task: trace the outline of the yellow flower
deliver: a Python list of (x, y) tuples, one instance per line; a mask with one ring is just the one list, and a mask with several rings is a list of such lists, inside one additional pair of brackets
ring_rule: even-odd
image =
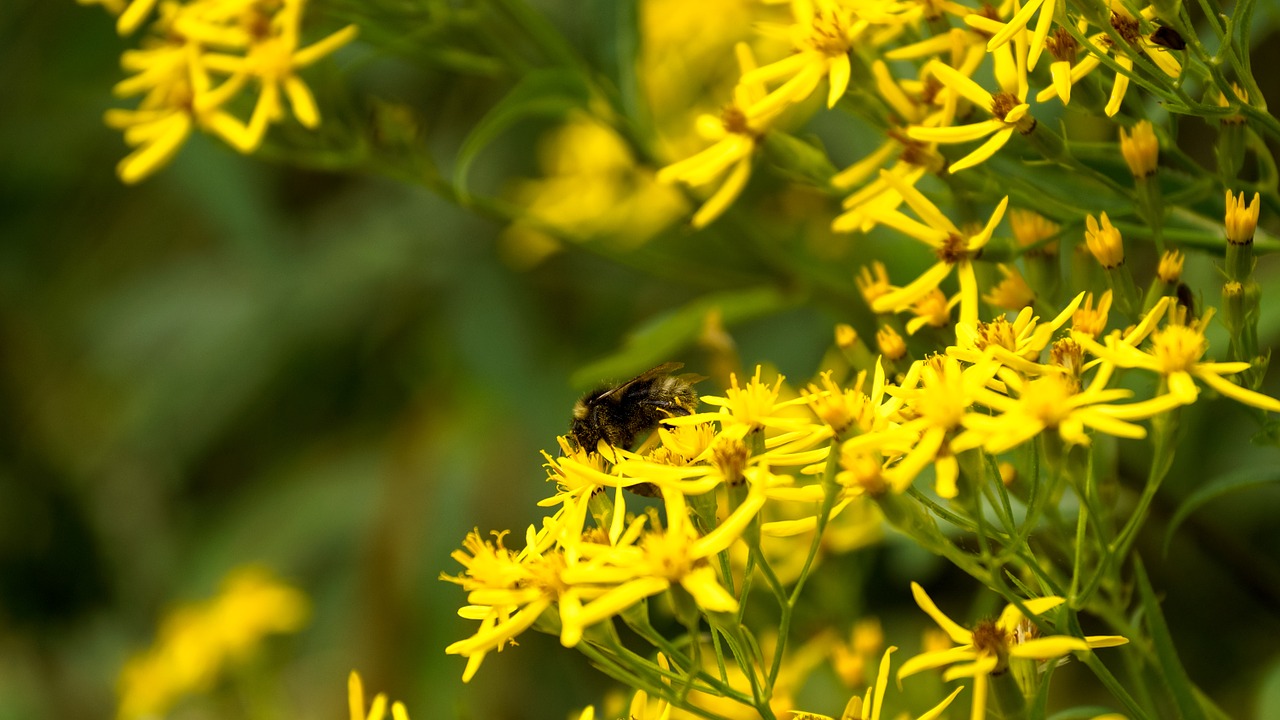
[(667, 524), (665, 529), (639, 533), (640, 522), (635, 523), (617, 544), (592, 550), (584, 545), (587, 557), (563, 571), (563, 581), (581, 591), (562, 594), (560, 599), (561, 643), (570, 648), (580, 641), (586, 628), (610, 618), (646, 598), (666, 591), (674, 585), (680, 585), (705, 612), (735, 612), (738, 607), (738, 600), (722, 586), (709, 558), (727, 549), (741, 538), (743, 532), (764, 505), (771, 474), (763, 468), (750, 468), (745, 473), (750, 486), (747, 498), (714, 529), (702, 536), (693, 526), (683, 494), (663, 493)]
[(1101, 213), (1101, 223), (1092, 214), (1086, 217), (1087, 228), (1085, 235), (1088, 249), (1102, 267), (1106, 269), (1112, 269), (1124, 263), (1125, 256), (1121, 233), (1112, 225), (1105, 211)]
[(1143, 119), (1135, 124), (1131, 131), (1120, 128), (1120, 145), (1122, 154), (1134, 178), (1145, 178), (1155, 174), (1158, 162), (1159, 142), (1151, 122)]
[[(1224, 376), (1241, 372), (1251, 367), (1248, 362), (1206, 362), (1201, 361), (1209, 346), (1204, 332), (1215, 311), (1211, 308), (1197, 321), (1189, 324), (1181, 317), (1177, 306), (1162, 298), (1139, 326), (1123, 339), (1116, 333), (1108, 336), (1105, 347), (1084, 333), (1073, 334), (1076, 341), (1097, 357), (1118, 367), (1143, 369), (1161, 375), (1167, 384), (1169, 394), (1186, 404), (1194, 403), (1199, 393), (1194, 381), (1198, 379), (1221, 394), (1242, 403), (1271, 412), (1280, 412), (1280, 400), (1239, 386), (1227, 380)], [(1163, 328), (1156, 330), (1156, 322), (1168, 308), (1168, 321)], [(1144, 352), (1137, 347), (1150, 334), (1151, 348)]]
[[(889, 683), (890, 655), (898, 649), (891, 645), (885, 652), (879, 664), (876, 682), (866, 690), (865, 696), (851, 698), (839, 720), (880, 720), (883, 709), (885, 694)], [(962, 685), (937, 705), (922, 715), (918, 716), (917, 720), (936, 720), (963, 689)], [(802, 712), (798, 712), (793, 716), (795, 720), (805, 719), (814, 720), (834, 720), (828, 716)]]
[(740, 387), (736, 374), (731, 374), (731, 387), (727, 389), (724, 396), (702, 396), (702, 402), (721, 408), (718, 412), (700, 413), (668, 419), (667, 423), (673, 425), (693, 424), (701, 422), (716, 421), (721, 423), (721, 435), (742, 438), (752, 431), (764, 428), (771, 428), (784, 431), (794, 431), (816, 427), (810, 417), (794, 414), (792, 407), (807, 403), (803, 396), (779, 401), (784, 376), (779, 374), (771, 385), (761, 381), (762, 367), (757, 365), (754, 375), (745, 387)]
[(951, 309), (959, 299), (958, 295), (954, 301), (950, 301), (940, 289), (935, 288), (911, 306), (911, 311), (915, 316), (907, 321), (906, 328), (909, 335), (913, 335), (926, 325), (937, 328), (945, 327), (950, 321)]
[(1101, 334), (1106, 328), (1113, 297), (1112, 290), (1105, 290), (1101, 296), (1095, 309), (1094, 304), (1094, 298), (1092, 293), (1088, 293), (1082, 307), (1074, 311), (1072, 315), (1072, 333), (1082, 333), (1091, 337), (1095, 337)]
[(1227, 189), (1225, 219), (1226, 235), (1228, 242), (1235, 245), (1244, 245), (1252, 242), (1260, 214), (1260, 195), (1256, 192), (1251, 201), (1246, 205), (1244, 191), (1237, 198)]
[(1057, 250), (1057, 241), (1046, 242), (1058, 234), (1060, 226), (1034, 211), (1020, 208), (1010, 208), (1009, 213), (1009, 221), (1015, 240), (1019, 246), (1025, 249), (1028, 255), (1038, 252), (1046, 254), (1054, 254)]
[[(1094, 648), (1119, 646), (1129, 642), (1126, 638), (1118, 636), (1087, 636), (1083, 638), (1064, 636), (1037, 637), (1039, 629), (1013, 604), (1008, 605), (997, 619), (981, 621), (971, 630), (964, 628), (940, 611), (921, 586), (913, 582), (912, 591), (917, 603), (957, 645), (947, 650), (923, 653), (908, 660), (898, 671), (898, 680), (923, 670), (952, 665), (943, 677), (948, 681), (963, 677), (974, 678), (971, 718), (985, 718), (988, 677), (1006, 670), (1011, 658), (1046, 660), (1062, 657), (1072, 652), (1087, 652)], [(1062, 597), (1051, 596), (1024, 601), (1023, 606), (1033, 614), (1039, 616), (1065, 602)]]
[(977, 324), (978, 315), (978, 292), (976, 275), (971, 261), (988, 242), (1003, 216), (1008, 203), (1007, 196), (1001, 200), (985, 226), (977, 234), (968, 235), (962, 232), (931, 202), (917, 190), (888, 173), (882, 172), (882, 176), (896, 189), (924, 223), (912, 219), (896, 211), (877, 214), (877, 218), (880, 222), (922, 242), (934, 249), (939, 261), (906, 286), (876, 297), (871, 307), (875, 312), (901, 311), (907, 309), (938, 286), (955, 269), (960, 284), (959, 318), (961, 323)]
[(300, 48), (300, 18), (305, 0), (284, 0), (283, 6), (270, 21), (270, 33), (249, 45), (244, 55), (207, 53), (202, 62), (211, 71), (227, 73), (231, 77), (227, 82), (234, 85), (255, 81), (259, 94), (248, 125), (248, 132), (232, 144), (242, 152), (252, 152), (260, 143), (268, 124), (284, 117), (282, 97), (287, 98), (294, 116), (304, 127), (313, 128), (319, 125), (320, 116), (310, 89), (296, 73), (354, 40), (358, 32), (356, 26), (350, 25), (308, 46)]
[[(378, 693), (373, 700), (366, 714), (364, 710), (365, 704), (364, 690), (361, 678), (356, 671), (352, 669), (348, 681), (348, 704), (350, 720), (384, 720), (387, 701), (385, 693)], [(393, 720), (409, 720), (409, 716), (403, 702), (396, 701), (391, 708)]]
[(836, 0), (794, 0), (791, 4), (795, 21), (793, 25), (783, 28), (764, 26), (766, 30), (790, 39), (796, 52), (784, 59), (743, 73), (742, 83), (767, 83), (782, 81), (781, 85), (759, 101), (755, 109), (766, 114), (775, 115), (807, 98), (824, 78), (829, 78), (828, 107), (833, 107), (847, 88), (851, 73), (849, 51), (857, 36), (866, 26), (866, 22), (857, 20), (855, 6)]
[(1029, 112), (1026, 96), (1028, 91), (1025, 43), (1018, 41), (1019, 50), (1016, 57), (1007, 45), (996, 50), (996, 76), (1002, 90), (994, 96), (961, 71), (938, 61), (930, 62), (932, 73), (945, 85), (992, 115), (992, 120), (958, 127), (936, 127), (913, 126), (908, 129), (908, 136), (917, 140), (940, 143), (965, 143), (991, 135), (988, 140), (972, 152), (951, 164), (948, 169), (954, 173), (978, 165), (991, 157), (1008, 142), (1015, 130), (1026, 135), (1035, 129), (1036, 120)]
[[(987, 44), (987, 51), (992, 52), (1004, 46), (1020, 32), (1025, 31), (1032, 15), (1039, 11), (1036, 26), (1031, 36), (1027, 58), (1027, 69), (1033, 71), (1045, 46), (1046, 39), (1054, 17), (1058, 0), (1028, 0), (991, 38)], [(967, 22), (969, 17), (978, 18), (983, 16), (975, 14), (966, 17)]]
[(968, 414), (964, 421), (966, 430), (953, 440), (952, 446), (957, 452), (980, 446), (993, 455), (1005, 452), (1035, 437), (1046, 430), (1055, 430), (1067, 444), (1088, 445), (1091, 439), (1084, 429), (1089, 428), (1114, 436), (1135, 439), (1146, 437), (1146, 429), (1125, 421), (1147, 418), (1167, 411), (1182, 403), (1175, 397), (1165, 396), (1147, 401), (1123, 405), (1108, 404), (1112, 401), (1132, 396), (1132, 392), (1125, 389), (1105, 389), (1108, 374), (1100, 373), (1087, 389), (1079, 390), (1074, 377), (1058, 373), (1050, 373), (1025, 381), (1015, 374), (1003, 378), (1010, 395), (998, 393), (988, 388), (980, 388), (975, 391), (975, 401), (998, 411), (998, 415)]
[(250, 566), (235, 569), (224, 578), (219, 595), (208, 601), (182, 606), (168, 614), (161, 625), (155, 644), (149, 649), (130, 658), (120, 672), (118, 717), (122, 720), (163, 715), (182, 695), (207, 690), (229, 666), (245, 660), (267, 635), (298, 632), (309, 615), (308, 600), (300, 591), (277, 580), (263, 568)]
[[(1167, 75), (1176, 78), (1181, 74), (1181, 67), (1174, 54), (1166, 52), (1141, 33), (1139, 20), (1130, 15), (1120, 3), (1109, 3), (1112, 10), (1110, 25), (1128, 47), (1124, 50), (1117, 52), (1109, 35), (1103, 31), (1087, 38), (1088, 54), (1072, 67), (1064, 79), (1055, 73), (1055, 82), (1038, 93), (1035, 100), (1045, 102), (1055, 97), (1061, 97), (1065, 104), (1069, 99), (1069, 88), (1101, 64), (1100, 57), (1111, 51), (1115, 61), (1124, 71), (1116, 74), (1110, 97), (1104, 111), (1109, 118), (1118, 113), (1129, 86), (1129, 74), (1133, 68), (1133, 55), (1141, 53)], [(1156, 16), (1155, 7), (1148, 7), (1142, 11), (1141, 16), (1149, 21)], [(1082, 21), (1080, 26), (1083, 30), (1087, 25)]]
[(874, 305), (877, 299), (893, 291), (893, 287), (889, 280), (886, 268), (883, 262), (877, 260), (872, 262), (870, 266), (862, 266), (854, 281), (868, 306)]
[(962, 325), (957, 327), (957, 344), (946, 349), (947, 355), (967, 363), (976, 364), (989, 357), (1020, 373), (1035, 375), (1041, 374), (1044, 370), (1037, 363), (1045, 347), (1049, 345), (1053, 335), (1073, 315), (1084, 294), (1079, 294), (1055, 318), (1046, 323), (1041, 323), (1030, 307), (1024, 307), (1011, 323), (1006, 317), (1000, 316), (989, 322), (974, 326)]
[(663, 183), (682, 182), (692, 186), (705, 185), (723, 177), (720, 186), (694, 215), (690, 223), (696, 228), (703, 228), (724, 213), (745, 187), (750, 177), (753, 155), (762, 135), (777, 116), (777, 112), (761, 107), (758, 102), (764, 92), (761, 83), (747, 79), (755, 65), (754, 55), (744, 42), (736, 46), (737, 59), (744, 75), (734, 91), (734, 102), (726, 107), (718, 118), (704, 114), (697, 119), (699, 133), (715, 143), (693, 156), (662, 168), (656, 177)]
[[(460, 616), (481, 621), (481, 627), (469, 638), (455, 642), (446, 647), (445, 652), (469, 658), (462, 679), (466, 683), (473, 677), (488, 652), (501, 649), (515, 637), (530, 627), (547, 608), (568, 589), (562, 577), (565, 571), (566, 559), (561, 551), (540, 552), (537, 541), (531, 542), (518, 554), (503, 545), (503, 533), (495, 533), (494, 542), (485, 541), (475, 529), (464, 539), (463, 549), (454, 551), (451, 556), (465, 567), (463, 574), (452, 576), (442, 573), (439, 579), (457, 584), (467, 590), (469, 605), (459, 611)], [(531, 526), (528, 537), (536, 537)]]
[(876, 337), (878, 349), (887, 361), (898, 361), (907, 355), (907, 347), (902, 337), (890, 326), (886, 325), (877, 331)]
[[(127, 51), (120, 64), (133, 75), (117, 84), (114, 92), (121, 97), (143, 96), (137, 110), (112, 110), (104, 117), (107, 125), (124, 131), (126, 144), (136, 149), (116, 167), (123, 182), (136, 183), (170, 161), (195, 127), (212, 132), (242, 153), (251, 153), (259, 146), (269, 124), (284, 117), (281, 95), (287, 97), (297, 120), (306, 127), (315, 128), (321, 119), (309, 89), (296, 72), (353, 40), (358, 29), (351, 25), (306, 48), (298, 49), (303, 0), (285, 0), (274, 7), (243, 0), (233, 2), (203, 0), (184, 4), (164, 3), (144, 49)], [(245, 124), (224, 109), (251, 82), (259, 93), (251, 119)], [(121, 28), (133, 27), (151, 13), (154, 0), (134, 0), (120, 17)], [(227, 76), (215, 85), (214, 74)]]
[(983, 295), (983, 299), (990, 305), (1006, 310), (1019, 311), (1029, 306), (1034, 302), (1035, 294), (1016, 267), (1000, 263), (998, 267), (1004, 279), (987, 293)]
[[(958, 493), (958, 463), (948, 444), (949, 435), (960, 428), (978, 390), (993, 378), (998, 365), (990, 360), (965, 368), (953, 357), (936, 356), (926, 361), (918, 361), (912, 365), (901, 387), (887, 387), (884, 391), (902, 402), (911, 419), (896, 426), (852, 438), (842, 446), (842, 460), (847, 457), (853, 462), (847, 469), (856, 471), (861, 477), (851, 478), (866, 486), (881, 475), (886, 487), (896, 493), (904, 492), (927, 464), (935, 463), (937, 493), (944, 498), (954, 498)], [(872, 469), (865, 454), (868, 450), (882, 450), (892, 453), (908, 448), (898, 463), (878, 474), (870, 474)]]
[(1184, 254), (1177, 250), (1169, 250), (1162, 254), (1157, 270), (1157, 276), (1161, 282), (1167, 285), (1176, 285), (1181, 277), (1185, 260)]
[(513, 193), (515, 202), (525, 208), (522, 217), (504, 231), (503, 240), (508, 257), (515, 259), (520, 266), (529, 267), (561, 247), (558, 238), (610, 241), (624, 248), (634, 247), (653, 237), (687, 211), (687, 204), (677, 189), (658, 181), (654, 169), (638, 164), (625, 140), (608, 124), (586, 113), (575, 111), (557, 128), (541, 137), (538, 144), (538, 163), (543, 177), (517, 182)]

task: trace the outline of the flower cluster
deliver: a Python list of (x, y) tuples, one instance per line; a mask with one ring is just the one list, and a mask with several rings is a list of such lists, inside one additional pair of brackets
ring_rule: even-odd
[[(112, 109), (105, 114), (107, 124), (123, 132), (126, 143), (134, 150), (117, 165), (118, 176), (126, 183), (139, 182), (170, 161), (195, 129), (211, 133), (246, 155), (258, 149), (270, 125), (285, 120), (287, 106), (298, 123), (312, 129), (321, 122), (316, 100), (298, 72), (352, 41), (358, 32), (355, 25), (348, 26), (306, 46), (300, 39), (306, 0), (131, 0), (127, 6), (108, 4), (108, 9), (119, 12), (118, 28), (122, 35), (134, 33), (155, 13), (139, 48), (124, 52), (120, 65), (131, 75), (117, 84), (113, 92), (121, 98), (141, 97), (136, 110)], [(254, 96), (245, 121), (239, 113), (242, 97)]]
[(270, 573), (259, 567), (243, 567), (225, 577), (220, 595), (207, 601), (182, 606), (170, 612), (163, 622), (153, 647), (129, 659), (120, 673), (118, 716), (122, 720), (161, 716), (181, 697), (190, 693), (207, 691), (222, 673), (248, 658), (269, 634), (295, 633), (304, 625), (309, 613), (309, 601), (300, 591), (273, 578)]

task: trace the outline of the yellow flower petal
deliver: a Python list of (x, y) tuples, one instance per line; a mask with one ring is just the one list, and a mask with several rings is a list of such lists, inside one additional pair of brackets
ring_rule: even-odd
[[(926, 592), (918, 583), (912, 582), (912, 593), (919, 607), (930, 616), (951, 639), (958, 644), (964, 644), (971, 643), (973, 637), (971, 632), (958, 624), (940, 611)], [(904, 677), (901, 670), (898, 677)]]
[(1012, 646), (1009, 651), (1011, 656), (1016, 657), (1044, 660), (1063, 656), (1074, 651), (1088, 650), (1090, 646), (1084, 639), (1066, 636), (1051, 636), (1029, 640)]
[(849, 57), (846, 53), (833, 59), (828, 75), (830, 86), (828, 98), (828, 107), (832, 108), (845, 93), (849, 83), (851, 72), (851, 65)]
[(1280, 401), (1266, 395), (1239, 386), (1217, 375), (1210, 373), (1196, 373), (1198, 377), (1212, 388), (1221, 394), (1242, 403), (1271, 412), (1280, 412)]
[(1016, 128), (1010, 127), (1005, 127), (968, 155), (953, 163), (949, 167), (950, 172), (955, 173), (975, 166), (987, 160), (1006, 144)]

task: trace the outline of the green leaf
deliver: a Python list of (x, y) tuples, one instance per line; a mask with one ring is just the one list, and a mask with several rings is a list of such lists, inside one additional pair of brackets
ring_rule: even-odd
[(461, 201), (466, 202), (468, 195), (466, 187), (468, 173), (477, 156), (507, 129), (521, 120), (531, 117), (560, 118), (573, 108), (585, 107), (590, 93), (579, 74), (561, 69), (536, 70), (526, 76), (476, 124), (461, 145), (454, 173), (454, 182)]
[(1256, 711), (1254, 717), (1264, 718), (1273, 717), (1280, 717), (1280, 662), (1274, 662), (1266, 671), (1261, 680), (1257, 694), (1255, 704)]
[(1042, 675), (1038, 684), (1036, 694), (1029, 706), (1027, 716), (1028, 720), (1042, 720), (1046, 718), (1049, 693), (1053, 671), (1056, 666), (1050, 663)]
[(783, 173), (797, 180), (810, 183), (821, 188), (827, 188), (832, 177), (837, 171), (824, 148), (820, 147), (820, 141), (815, 138), (810, 142), (774, 129), (764, 136), (764, 147), (765, 157)]
[[(1083, 706), (1057, 712), (1048, 720), (1091, 720), (1101, 715), (1117, 712), (1114, 709), (1101, 706)], [(1031, 717), (1043, 717), (1034, 715)]]
[(665, 362), (677, 359), (676, 355), (693, 343), (701, 333), (707, 314), (718, 309), (722, 314), (722, 320), (727, 325), (750, 318), (776, 313), (791, 306), (793, 301), (774, 287), (761, 287), (704, 296), (658, 317), (634, 330), (626, 339), (621, 349), (582, 368), (572, 376), (571, 383), (576, 387), (587, 387), (606, 379), (623, 379)]
[(1252, 467), (1241, 469), (1222, 475), (1207, 485), (1203, 486), (1182, 501), (1173, 516), (1166, 530), (1163, 548), (1163, 553), (1167, 555), (1169, 545), (1174, 534), (1187, 517), (1207, 503), (1219, 497), (1239, 490), (1243, 490), (1280, 482), (1280, 468), (1275, 467), (1267, 468)]
[(1134, 560), (1137, 587), (1146, 622), (1162, 677), (1182, 720), (1204, 720), (1205, 716), (1194, 695), (1194, 687), (1179, 658), (1170, 633), (1140, 557), (1135, 555)]

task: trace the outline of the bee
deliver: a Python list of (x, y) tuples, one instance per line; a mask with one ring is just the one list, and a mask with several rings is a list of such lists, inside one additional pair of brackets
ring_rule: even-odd
[(683, 367), (682, 363), (670, 362), (658, 366), (624, 383), (600, 387), (584, 395), (574, 404), (570, 435), (579, 447), (590, 452), (596, 451), (601, 439), (613, 447), (630, 449), (640, 435), (652, 430), (663, 420), (670, 417), (689, 415), (697, 408), (698, 395), (692, 384), (704, 378), (688, 374), (676, 376), (673, 372)]
[(1149, 40), (1154, 44), (1171, 50), (1180, 51), (1186, 49), (1186, 41), (1176, 30), (1170, 27), (1161, 25), (1149, 36)]

